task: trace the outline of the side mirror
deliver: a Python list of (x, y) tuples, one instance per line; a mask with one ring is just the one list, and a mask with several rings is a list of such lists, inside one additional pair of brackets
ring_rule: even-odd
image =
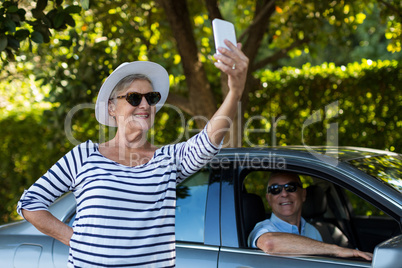
[(375, 249), (372, 263), (372, 267), (375, 268), (400, 267), (401, 263), (402, 247), (402, 235), (399, 235), (377, 245)]

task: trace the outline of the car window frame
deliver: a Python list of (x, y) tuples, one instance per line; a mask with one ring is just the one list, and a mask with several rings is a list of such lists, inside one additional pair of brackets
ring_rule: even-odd
[[(362, 267), (370, 267), (371, 262), (360, 259), (350, 259), (338, 258), (331, 256), (316, 256), (302, 255), (298, 256), (276, 255), (268, 255), (260, 250), (260, 249), (245, 247), (245, 245), (240, 243), (241, 231), (239, 224), (241, 224), (239, 217), (241, 217), (240, 204), (240, 199), (239, 199), (241, 187), (239, 181), (241, 177), (241, 172), (246, 169), (251, 167), (243, 164), (235, 164), (232, 159), (231, 166), (231, 172), (226, 171), (226, 175), (221, 178), (222, 186), (221, 211), (226, 211), (231, 207), (235, 207), (235, 215), (230, 214), (221, 215), (221, 219), (222, 231), (221, 235), (222, 239), (222, 246), (220, 252), (219, 262), (224, 262), (230, 256), (242, 255), (246, 254), (260, 258), (259, 256), (266, 258), (265, 263), (268, 263), (274, 259), (280, 259), (280, 261), (295, 263), (310, 261), (317, 263), (333, 263), (337, 265), (345, 265), (345, 267), (355, 266), (355, 264)], [(287, 166), (286, 170), (296, 172), (306, 173), (306, 170), (304, 166), (291, 164)], [(224, 228), (227, 226), (234, 226), (236, 230), (229, 228)], [(315, 172), (308, 172), (312, 176), (316, 176)], [(226, 198), (222, 197), (226, 191)], [(232, 240), (235, 236), (236, 241)], [(250, 166), (256, 166), (254, 164)], [(273, 170), (268, 168), (267, 170)], [(232, 198), (229, 197), (231, 194)]]

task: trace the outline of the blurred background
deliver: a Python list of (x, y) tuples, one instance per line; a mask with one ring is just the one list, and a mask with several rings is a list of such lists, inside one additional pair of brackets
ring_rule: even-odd
[(23, 191), (27, 188), (61, 157), (79, 143), (90, 139), (96, 142), (103, 142), (113, 135), (115, 129), (100, 126), (94, 116), (94, 105), (99, 88), (106, 77), (122, 62), (145, 60), (157, 62), (166, 68), (170, 75), (171, 90), (167, 105), (158, 112), (155, 125), (150, 134), (150, 139), (158, 146), (184, 140), (204, 126), (207, 121), (198, 118), (210, 118), (219, 106), (227, 92), (226, 78), (213, 65), (214, 44), (211, 23), (215, 17), (234, 22), (238, 39), (250, 61), (246, 91), (239, 106), (239, 112), (233, 128), (225, 143), (226, 147), (305, 145), (333, 145), (366, 147), (402, 152), (402, 87), (401, 40), (402, 0), (281, 0), (221, 0), (92, 1), (48, 0), (28, 1), (0, 1), (0, 224), (19, 219), (14, 209)]

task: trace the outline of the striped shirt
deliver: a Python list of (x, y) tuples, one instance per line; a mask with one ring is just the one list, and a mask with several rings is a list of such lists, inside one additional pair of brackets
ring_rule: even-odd
[(70, 241), (68, 267), (175, 267), (175, 220), (176, 184), (180, 182), (203, 167), (219, 150), (210, 142), (205, 129), (185, 142), (158, 148), (149, 163), (132, 167), (119, 164), (101, 155), (98, 149), (98, 144), (88, 141), (77, 146), (63, 157), (26, 191), (22, 196), (17, 209), (21, 216), (21, 208), (31, 211), (47, 210), (49, 205), (64, 193), (70, 191), (74, 193), (77, 204), (76, 218), (73, 224), (74, 233)]

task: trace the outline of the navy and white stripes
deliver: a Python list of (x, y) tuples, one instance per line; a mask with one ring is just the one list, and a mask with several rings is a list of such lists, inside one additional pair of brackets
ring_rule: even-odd
[(76, 147), (61, 159), (44, 175), (24, 193), (18, 205), (18, 211), (21, 215), (21, 208), (32, 211), (39, 210), (46, 210), (51, 203), (64, 193), (71, 190), (75, 195), (77, 203), (77, 215), (73, 225), (74, 233), (70, 243), (69, 267), (132, 267), (136, 266), (157, 267), (174, 267), (175, 261), (175, 218), (176, 184), (180, 182), (201, 168), (220, 150), (212, 145), (204, 130), (186, 142), (162, 147), (156, 151), (153, 157), (148, 163), (133, 167), (124, 166), (108, 159), (101, 155), (98, 150), (98, 145), (88, 141)]

